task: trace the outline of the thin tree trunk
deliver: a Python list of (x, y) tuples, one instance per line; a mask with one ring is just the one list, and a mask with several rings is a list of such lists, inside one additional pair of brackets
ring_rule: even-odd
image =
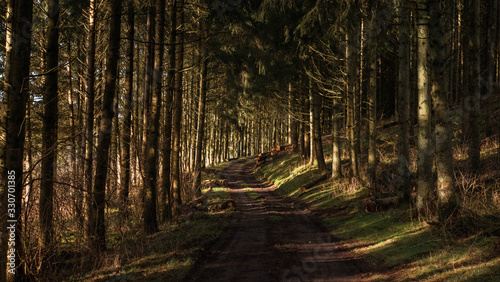
[(92, 206), (93, 190), (93, 161), (94, 139), (94, 115), (95, 83), (95, 67), (96, 37), (95, 19), (97, 14), (96, 0), (90, 0), (89, 13), (89, 31), (87, 39), (87, 49), (85, 77), (86, 107), (87, 111), (86, 122), (86, 136), (84, 177), (86, 193), (86, 199), (87, 221), (86, 234), (89, 240), (93, 240), (89, 237), (96, 233), (95, 228), (91, 223), (95, 221)]
[(410, 198), (410, 173), (409, 169), (410, 159), (409, 149), (410, 129), (411, 120), (410, 119), (410, 47), (409, 42), (410, 34), (408, 1), (402, 1), (398, 7), (399, 35), (399, 53), (398, 98), (398, 123), (399, 123), (397, 147), (398, 147), (398, 176), (400, 180), (398, 190), (398, 197), (401, 202), (409, 202)]
[(117, 71), (117, 65), (119, 57), (120, 30), (121, 20), (121, 0), (110, 0), (110, 7), (111, 14), (110, 19), (110, 23), (108, 42), (108, 48), (105, 75), (105, 83), (104, 94), (102, 104), (102, 117), (98, 136), (96, 166), (96, 174), (94, 184), (92, 205), (95, 215), (90, 225), (95, 227), (92, 241), (91, 248), (100, 252), (106, 250), (106, 243), (105, 210), (106, 200), (105, 189), (108, 170), (108, 157), (110, 144), (111, 140), (113, 112), (113, 102), (116, 89)]
[(176, 42), (178, 46), (176, 60), (175, 92), (173, 112), (173, 130), (172, 135), (173, 141), (172, 148), (172, 194), (173, 198), (172, 205), (172, 211), (174, 215), (178, 215), (179, 207), (182, 203), (181, 194), (181, 176), (180, 163), (181, 147), (180, 149), (181, 141), (181, 123), (182, 115), (183, 73), (184, 47), (184, 0), (179, 0), (178, 8), (179, 20), (177, 25), (179, 32)]
[(312, 121), (313, 139), (315, 155), (315, 160), (317, 164), (319, 172), (323, 172), (328, 171), (325, 163), (322, 143), (321, 124), (320, 116), (321, 106), (320, 96), (315, 89), (311, 89), (310, 96), (312, 107), (312, 115), (313, 119)]
[(420, 214), (425, 216), (429, 214), (428, 207), (433, 182), (432, 167), (432, 161), (433, 149), (431, 131), (431, 101), (429, 93), (428, 76), (428, 63), (427, 59), (429, 42), (428, 38), (429, 18), (427, 8), (428, 0), (424, 0), (419, 4), (418, 27), (418, 124), (419, 128), (418, 137), (418, 181), (417, 204), (417, 208)]
[(468, 112), (467, 129), (468, 129), (466, 134), (468, 141), (468, 159), (469, 169), (476, 172), (480, 169), (480, 125), (479, 121), (480, 103), (481, 76), (480, 69), (480, 52), (481, 48), (480, 43), (480, 37), (481, 33), (480, 26), (480, 1), (471, 0), (473, 15), (472, 20), (473, 32), (470, 36), (471, 44), (470, 43), (471, 61), (471, 75), (469, 89), (469, 96), (465, 97), (464, 105)]
[(59, 30), (58, 26), (59, 10), (59, 5), (58, 0), (50, 0), (48, 3), (47, 42), (46, 53), (46, 70), (44, 104), (44, 113), (42, 135), (42, 162), (39, 209), (40, 231), (40, 245), (42, 254), (42, 258), (49, 255), (54, 235), (53, 228), (53, 197), (55, 170), (57, 166), (56, 162), (58, 114), (58, 70), (59, 48)]
[(128, 27), (127, 34), (126, 59), (125, 82), (125, 98), (123, 108), (123, 122), (121, 151), (121, 177), (121, 187), (119, 196), (120, 204), (120, 212), (122, 220), (126, 220), (128, 216), (127, 212), (130, 187), (131, 169), (130, 155), (131, 141), (132, 112), (133, 102), (133, 92), (134, 88), (133, 83), (134, 59), (134, 53), (135, 17), (134, 4), (132, 0), (128, 0), (127, 5), (127, 23)]
[(367, 174), (369, 182), (371, 187), (374, 188), (375, 185), (377, 160), (376, 156), (377, 134), (376, 128), (377, 124), (377, 103), (376, 99), (377, 93), (377, 58), (375, 50), (377, 49), (374, 47), (368, 57), (370, 58), (369, 72), (368, 107), (369, 120), (368, 123), (368, 155)]
[(335, 97), (333, 99), (333, 118), (332, 116), (333, 124), (333, 128), (332, 126), (333, 131), (332, 135), (333, 139), (332, 162), (332, 178), (335, 179), (342, 177), (341, 166), (341, 145), (340, 138), (341, 116), (342, 110), (341, 112), (340, 108), (339, 98)]
[[(205, 106), (207, 87), (207, 72), (208, 62), (206, 56), (207, 55), (206, 48), (206, 38), (201, 38), (200, 49), (200, 64), (201, 64), (200, 68), (199, 81), (200, 85), (199, 94), (198, 113), (197, 130), (196, 140), (195, 163), (195, 167), (193, 177), (193, 181), (194, 185), (193, 189), (196, 196), (200, 196), (201, 192), (199, 188), (201, 184), (201, 156), (203, 144), (204, 137), (205, 121)], [(206, 37), (208, 33), (204, 22), (200, 22), (200, 32), (202, 37)]]
[(146, 160), (145, 195), (143, 212), (144, 222), (144, 226), (146, 234), (152, 234), (159, 230), (156, 216), (157, 184), (157, 165), (159, 154), (158, 148), (159, 136), (159, 124), (161, 112), (162, 85), (163, 69), (163, 57), (164, 49), (163, 45), (165, 14), (165, 0), (160, 0), (156, 2), (156, 16), (154, 58), (154, 67), (152, 81), (153, 92), (148, 127), (148, 140), (146, 156)]
[(172, 109), (173, 107), (172, 102), (175, 94), (176, 60), (176, 56), (177, 24), (177, 0), (172, 0), (171, 9), (170, 26), (169, 47), (170, 45), (169, 60), (169, 64), (170, 64), (167, 76), (167, 82), (168, 88), (164, 105), (165, 111), (165, 133), (163, 150), (164, 160), (162, 171), (163, 183), (162, 190), (160, 198), (162, 207), (162, 221), (164, 222), (172, 217), (172, 209), (173, 205), (171, 189), (171, 163), (172, 141)]

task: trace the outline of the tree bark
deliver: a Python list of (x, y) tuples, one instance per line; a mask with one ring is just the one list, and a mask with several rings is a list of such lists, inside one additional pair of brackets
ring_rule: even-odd
[(163, 59), (164, 49), (163, 45), (165, 14), (165, 0), (160, 0), (156, 2), (156, 17), (154, 55), (154, 67), (152, 75), (153, 91), (148, 126), (148, 140), (146, 156), (146, 168), (144, 204), (143, 214), (144, 220), (144, 226), (146, 234), (151, 234), (159, 231), (156, 213), (157, 188), (157, 166), (159, 154), (158, 148), (159, 136), (159, 124), (161, 112), (162, 85), (163, 69)]
[(184, 49), (184, 0), (179, 0), (178, 6), (179, 20), (177, 27), (179, 32), (176, 43), (178, 47), (176, 51), (177, 52), (176, 61), (175, 92), (173, 112), (173, 128), (172, 137), (173, 141), (172, 148), (172, 194), (173, 198), (172, 205), (172, 211), (174, 216), (178, 214), (179, 209), (178, 207), (182, 204), (181, 193), (181, 174), (180, 161), (181, 147), (180, 149), (181, 141), (182, 100), (183, 88), (183, 71)]
[(121, 220), (125, 220), (128, 217), (127, 212), (130, 187), (130, 180), (131, 164), (130, 160), (131, 136), (133, 98), (134, 84), (133, 86), (134, 58), (135, 15), (134, 4), (132, 0), (127, 0), (127, 24), (128, 28), (127, 32), (126, 59), (125, 82), (125, 98), (123, 108), (123, 118), (121, 163), (120, 168), (121, 187), (119, 196)]
[(315, 90), (311, 88), (310, 97), (312, 108), (312, 115), (313, 119), (312, 121), (313, 139), (315, 155), (317, 165), (320, 172), (324, 172), (328, 170), (325, 163), (322, 143), (321, 124), (320, 115), (321, 107), (320, 94)]
[(89, 32), (87, 38), (87, 49), (85, 77), (86, 107), (87, 111), (86, 122), (86, 134), (85, 159), (84, 178), (86, 194), (86, 202), (87, 220), (86, 235), (90, 241), (91, 235), (96, 233), (94, 226), (91, 223), (95, 220), (94, 217), (92, 205), (93, 191), (93, 162), (94, 140), (94, 115), (95, 83), (95, 67), (96, 37), (95, 19), (97, 14), (97, 9), (95, 0), (90, 0), (89, 11)]
[(429, 36), (430, 45), (429, 56), (429, 64), (431, 68), (431, 93), (433, 104), (435, 126), (434, 130), (434, 134), (436, 150), (437, 184), (439, 216), (440, 221), (443, 222), (453, 213), (457, 205), (457, 198), (455, 190), (455, 183), (453, 167), (452, 133), (451, 132), (452, 125), (448, 115), (449, 105), (447, 93), (448, 87), (448, 77), (446, 73), (448, 66), (445, 46), (448, 42), (449, 36), (448, 32), (444, 33), (444, 26), (440, 0), (429, 0), (429, 15), (430, 19)]
[(207, 69), (208, 65), (206, 45), (206, 38), (202, 38), (208, 36), (207, 28), (205, 22), (200, 22), (200, 31), (201, 35), (200, 42), (200, 68), (199, 81), (200, 85), (199, 94), (198, 113), (197, 128), (196, 140), (195, 163), (195, 167), (193, 175), (193, 182), (194, 186), (193, 189), (196, 196), (200, 196), (201, 192), (199, 188), (201, 184), (201, 157), (204, 137), (205, 123), (205, 106), (207, 87)]
[[(5, 200), (0, 203), (0, 225), (3, 239), (8, 237), (7, 220), (13, 220), (17, 222), (8, 224), (15, 226), (15, 268), (6, 273), (8, 240), (1, 240), (1, 247), (2, 255), (0, 260), (3, 264), (0, 271), (0, 280), (5, 281), (22, 280), (26, 277), (25, 268), (20, 259), (24, 254), (22, 242), (22, 219), (21, 215), (22, 209), (23, 183), (23, 162), (25, 135), (25, 120), (29, 86), (29, 74), (31, 43), (31, 31), (33, 2), (23, 0), (17, 1), (9, 0), (7, 4), (7, 14), (5, 72), (3, 108), (0, 114), (3, 128), (5, 129), (4, 136), (5, 144), (1, 144), (0, 157), (0, 168), (3, 176), (0, 180), (0, 197)], [(13, 197), (15, 207), (7, 204), (7, 199)], [(10, 273), (15, 270), (15, 274)]]
[(59, 12), (59, 4), (58, 0), (50, 0), (48, 3), (47, 42), (46, 53), (46, 70), (44, 104), (44, 113), (42, 135), (42, 160), (41, 177), (39, 211), (40, 237), (40, 245), (43, 258), (49, 255), (54, 235), (53, 228), (53, 200), (54, 180), (57, 164), (56, 160), (57, 150), (58, 105), (58, 69), (59, 47), (59, 30), (58, 26)]
[(99, 131), (97, 148), (96, 169), (96, 174), (94, 184), (92, 205), (95, 215), (91, 224), (96, 232), (92, 235), (91, 248), (99, 252), (106, 250), (106, 243), (105, 210), (106, 200), (105, 195), (106, 181), (108, 169), (108, 161), (109, 149), (111, 140), (113, 112), (113, 102), (116, 89), (117, 71), (117, 65), (119, 57), (120, 30), (121, 20), (121, 0), (110, 0), (110, 7), (111, 14), (110, 19), (110, 24), (108, 42), (108, 48), (105, 75), (105, 85), (102, 106), (102, 116)]
[(341, 117), (342, 111), (341, 113), (339, 98), (334, 96), (333, 101), (333, 118), (332, 116), (333, 124), (333, 128), (332, 126), (333, 131), (332, 135), (333, 139), (332, 162), (332, 178), (335, 179), (342, 177), (341, 166), (341, 144), (340, 139)]
[(409, 42), (410, 36), (409, 10), (407, 5), (409, 5), (408, 1), (401, 1), (398, 7), (399, 37), (399, 64), (398, 87), (398, 121), (399, 125), (397, 146), (398, 150), (398, 174), (399, 180), (398, 195), (399, 201), (404, 202), (409, 202), (410, 198), (410, 173), (409, 169), (410, 161), (409, 147), (410, 133), (410, 125), (411, 123), (410, 116), (410, 46)]
[(428, 76), (428, 48), (429, 44), (428, 39), (429, 17), (427, 8), (428, 0), (425, 0), (419, 3), (418, 26), (418, 78), (418, 125), (419, 129), (418, 136), (418, 163), (418, 180), (417, 203), (417, 208), (420, 214), (425, 216), (429, 214), (428, 207), (433, 182), (432, 165), (432, 159), (433, 149), (431, 131), (431, 101), (429, 93)]

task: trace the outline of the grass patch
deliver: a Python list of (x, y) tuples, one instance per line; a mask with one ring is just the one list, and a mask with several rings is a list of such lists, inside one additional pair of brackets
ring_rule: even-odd
[[(495, 228), (473, 230), (468, 233), (459, 234), (419, 221), (409, 208), (392, 209), (375, 213), (365, 213), (363, 204), (368, 195), (368, 190), (357, 183), (344, 180), (326, 181), (302, 193), (298, 191), (299, 187), (319, 176), (316, 170), (308, 165), (303, 164), (299, 156), (291, 154), (286, 154), (265, 164), (259, 171), (261, 176), (273, 182), (280, 194), (309, 203), (312, 208), (320, 212), (324, 224), (336, 238), (342, 240), (346, 247), (363, 257), (369, 268), (373, 279), (383, 281), (456, 280), (487, 281), (500, 281), (500, 237), (494, 232), (486, 232)], [(271, 214), (269, 220), (279, 225), (280, 219)], [(278, 227), (274, 229), (275, 237), (282, 236)], [(385, 160), (386, 164), (395, 162), (389, 157)]]

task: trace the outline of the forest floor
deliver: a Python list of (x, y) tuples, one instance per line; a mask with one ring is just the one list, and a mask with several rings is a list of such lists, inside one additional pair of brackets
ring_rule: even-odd
[(221, 176), (229, 180), (229, 191), (236, 204), (236, 212), (225, 232), (211, 248), (205, 254), (193, 271), (185, 280), (190, 281), (345, 281), (363, 281), (367, 280), (362, 271), (362, 261), (341, 243), (336, 240), (313, 216), (311, 210), (305, 205), (286, 200), (274, 192), (275, 187), (268, 183), (257, 179), (252, 172), (255, 165), (252, 159), (242, 159), (233, 162), (222, 171)]

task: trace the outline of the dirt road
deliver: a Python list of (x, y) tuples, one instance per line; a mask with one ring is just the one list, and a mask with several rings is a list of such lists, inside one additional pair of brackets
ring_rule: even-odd
[[(258, 180), (252, 175), (253, 161), (244, 159), (232, 162), (222, 173), (225, 178), (229, 180), (231, 197), (235, 200), (237, 211), (229, 226), (227, 231), (207, 253), (202, 262), (187, 280), (192, 281), (255, 281), (259, 282), (270, 281), (367, 281), (358, 270), (356, 260), (346, 251), (341, 249), (334, 239), (319, 225), (312, 218), (308, 209), (288, 201), (273, 193), (274, 187)], [(250, 188), (259, 193), (261, 196), (251, 198), (246, 191)]]

